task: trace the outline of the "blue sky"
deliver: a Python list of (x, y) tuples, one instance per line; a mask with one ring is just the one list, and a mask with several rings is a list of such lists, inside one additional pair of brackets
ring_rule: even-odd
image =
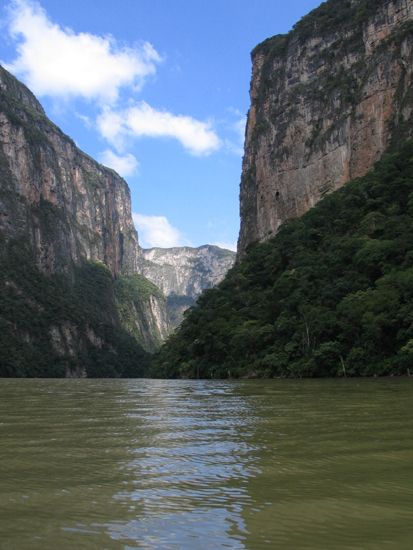
[(50, 118), (72, 137), (82, 150), (121, 173), (130, 185), (134, 216), (142, 247), (214, 244), (233, 248), (239, 235), (239, 188), (245, 118), (249, 105), (250, 51), (258, 43), (272, 35), (287, 32), (295, 22), (319, 4), (318, 0), (149, 0), (7, 0), (1, 3), (0, 59), (2, 64), (30, 87), (40, 100)]

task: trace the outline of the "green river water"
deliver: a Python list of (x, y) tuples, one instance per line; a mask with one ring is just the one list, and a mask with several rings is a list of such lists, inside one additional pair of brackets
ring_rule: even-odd
[(413, 549), (413, 379), (388, 379), (384, 380), (233, 381), (75, 380), (0, 380), (0, 549), (7, 549), (204, 549)]

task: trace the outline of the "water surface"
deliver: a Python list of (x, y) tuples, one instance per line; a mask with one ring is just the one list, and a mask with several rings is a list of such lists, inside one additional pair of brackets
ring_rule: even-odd
[(208, 549), (409, 549), (413, 548), (413, 380), (287, 381), (18, 380), (0, 380), (0, 549), (133, 549), (137, 548)]

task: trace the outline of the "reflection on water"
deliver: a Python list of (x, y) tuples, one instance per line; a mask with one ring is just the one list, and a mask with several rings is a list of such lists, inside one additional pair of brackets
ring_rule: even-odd
[(204, 548), (243, 548), (241, 541), (245, 530), (241, 513), (244, 502), (248, 499), (247, 480), (253, 473), (254, 446), (251, 442), (252, 435), (253, 413), (242, 396), (234, 394), (234, 388), (225, 384), (212, 385), (206, 382), (190, 383), (162, 381), (152, 381), (130, 388), (129, 396), (131, 407), (127, 417), (138, 423), (138, 429), (133, 429), (128, 449), (128, 460), (120, 465), (126, 476), (130, 476), (130, 483), (114, 497), (120, 501), (130, 503), (134, 516), (127, 522), (108, 524), (112, 538), (119, 540), (127, 539), (139, 542), (141, 546), (168, 545), (180, 548), (193, 548), (194, 540), (204, 540)]
[(16, 380), (1, 380), (0, 391), (0, 549), (88, 548), (211, 548), (338, 548), (412, 548), (413, 535), (413, 420), (411, 414), (413, 385), (410, 380), (284, 381)]

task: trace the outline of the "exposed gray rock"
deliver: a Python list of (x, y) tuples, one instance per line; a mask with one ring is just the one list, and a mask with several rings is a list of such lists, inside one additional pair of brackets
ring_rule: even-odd
[(142, 249), (141, 273), (161, 290), (167, 298), (167, 305), (171, 323), (175, 327), (180, 323), (184, 311), (194, 303), (203, 290), (217, 285), (224, 277), (235, 261), (235, 252), (211, 245), (206, 245), (196, 248), (186, 247)]
[(130, 192), (126, 183), (116, 172), (101, 165), (77, 148), (72, 140), (46, 117), (42, 108), (29, 90), (0, 66), (0, 164), (2, 169), (0, 208), (0, 229), (6, 237), (25, 236), (30, 242), (37, 255), (38, 266), (42, 271), (50, 273), (67, 270), (72, 263), (77, 263), (82, 259), (103, 261), (113, 274), (136, 272), (140, 252), (137, 234), (131, 217)]
[(413, 0), (329, 0), (300, 21), (290, 34), (272, 37), (256, 47), (252, 53), (253, 69), (250, 92), (251, 104), (248, 117), (240, 196), (241, 227), (238, 245), (239, 254), (243, 254), (250, 243), (272, 237), (284, 221), (302, 215), (325, 195), (337, 189), (350, 180), (366, 174), (391, 144), (412, 135), (413, 103), (410, 91), (413, 72)]

